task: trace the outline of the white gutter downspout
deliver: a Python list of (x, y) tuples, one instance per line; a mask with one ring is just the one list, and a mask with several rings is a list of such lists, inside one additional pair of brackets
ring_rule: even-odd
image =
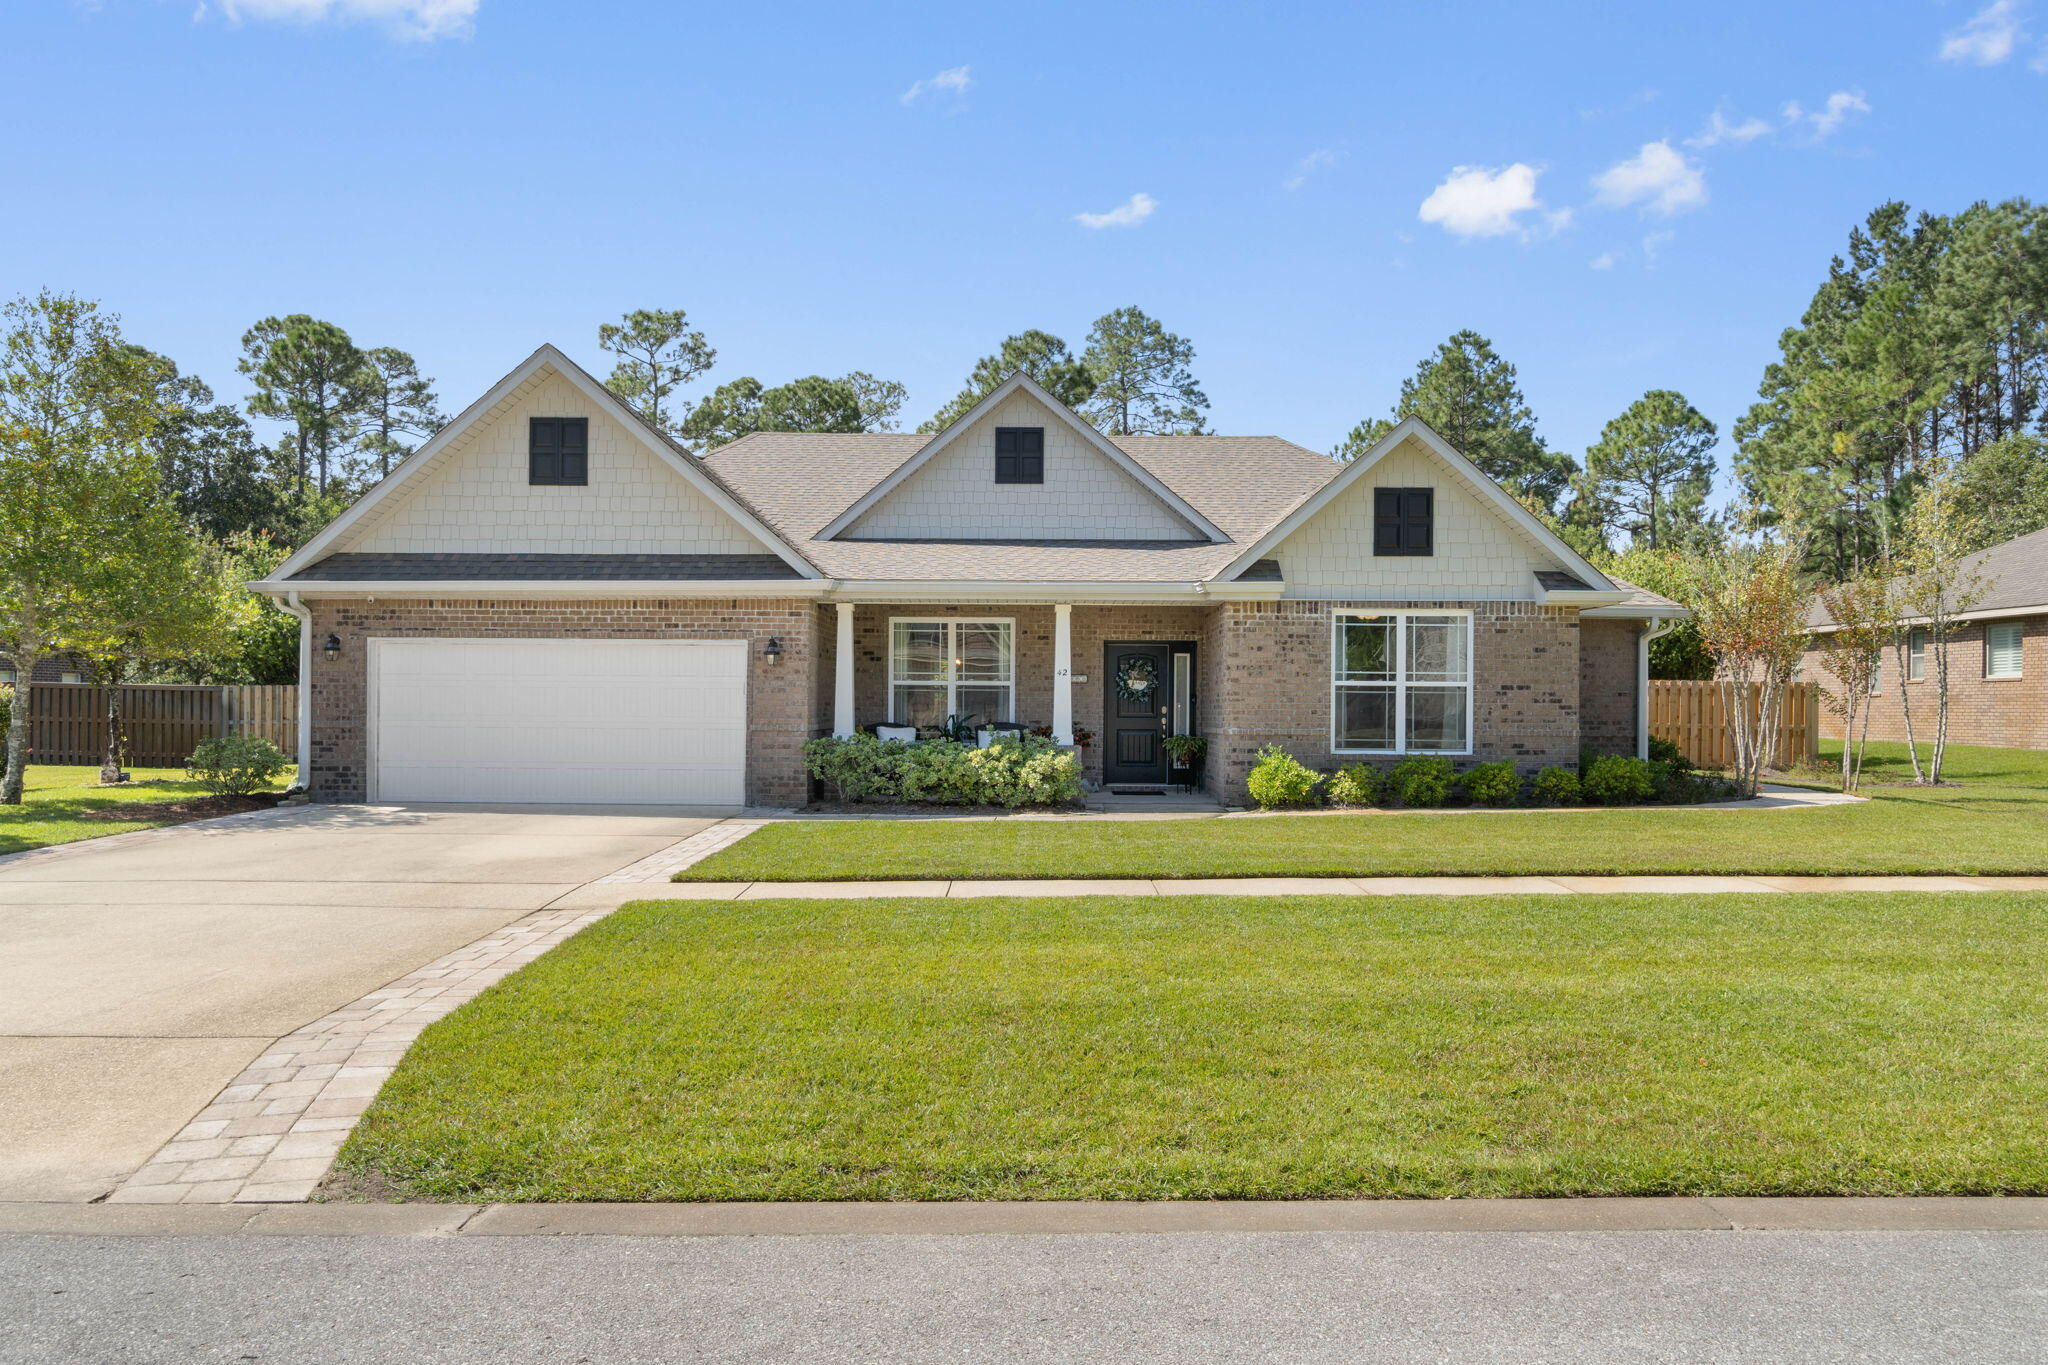
[(299, 619), (297, 717), (297, 771), (295, 783), (297, 790), (303, 793), (310, 793), (311, 702), (310, 671), (312, 612), (300, 602), (298, 590), (288, 590), (278, 606)]
[(1663, 621), (1640, 633), (1637, 667), (1637, 758), (1647, 759), (1649, 755), (1650, 724), (1649, 647), (1651, 642), (1672, 632), (1679, 625), (1678, 621)]

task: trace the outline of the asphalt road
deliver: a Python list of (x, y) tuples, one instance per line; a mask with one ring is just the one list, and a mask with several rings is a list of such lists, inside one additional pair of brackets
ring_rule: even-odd
[(2048, 1233), (1857, 1232), (1402, 1233), (633, 1238), (161, 1237), (116, 1238), (0, 1236), (0, 1362), (670, 1362), (682, 1360), (863, 1361), (1590, 1361), (2039, 1360), (2048, 1355)]

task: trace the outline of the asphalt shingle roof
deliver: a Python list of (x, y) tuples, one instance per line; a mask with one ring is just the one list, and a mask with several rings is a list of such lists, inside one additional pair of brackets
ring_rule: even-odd
[(752, 434), (704, 456), (705, 465), (811, 562), (830, 577), (891, 580), (1194, 581), (1207, 578), (1234, 560), (1342, 468), (1327, 456), (1276, 437), (1134, 436), (1111, 438), (1121, 449), (1230, 537), (1225, 543), (1049, 540), (968, 541), (817, 539), (818, 532), (934, 438), (919, 434), (762, 433)]
[[(2042, 529), (1991, 547), (1965, 559), (1963, 571), (1977, 574), (1987, 587), (1982, 598), (1969, 609), (1973, 612), (2000, 611), (2020, 612), (2030, 608), (2048, 612), (2048, 529)], [(1832, 622), (1828, 614), (1817, 601), (1808, 613), (1810, 625), (1826, 625)]]

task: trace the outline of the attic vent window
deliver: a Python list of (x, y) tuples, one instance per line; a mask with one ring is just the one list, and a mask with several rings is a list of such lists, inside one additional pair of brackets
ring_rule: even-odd
[(1044, 480), (1044, 429), (1040, 428), (998, 427), (996, 431), (994, 482), (998, 484), (1042, 484)]
[(1429, 556), (1433, 554), (1433, 490), (1429, 488), (1375, 488), (1374, 556)]
[(580, 486), (588, 484), (588, 419), (583, 417), (534, 417), (529, 420), (529, 485)]

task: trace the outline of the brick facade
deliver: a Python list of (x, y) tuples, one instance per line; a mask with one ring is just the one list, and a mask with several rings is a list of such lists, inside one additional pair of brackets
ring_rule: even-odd
[[(1332, 615), (1339, 607), (1472, 610), (1474, 617), (1474, 754), (1457, 763), (1509, 758), (1525, 771), (1575, 760), (1583, 737), (1626, 750), (1634, 741), (1634, 622), (1580, 622), (1572, 610), (1527, 603), (1408, 603), (1280, 601), (1203, 605), (1074, 605), (1072, 627), (1075, 724), (1101, 735), (1103, 727), (1103, 647), (1111, 641), (1189, 641), (1195, 645), (1194, 730), (1212, 741), (1204, 781), (1217, 795), (1239, 800), (1253, 755), (1265, 743), (1279, 742), (1312, 767), (1329, 770), (1359, 758), (1330, 752)], [(397, 636), (689, 639), (746, 639), (750, 645), (747, 790), (750, 803), (781, 806), (803, 804), (809, 791), (799, 752), (805, 739), (831, 731), (837, 609), (798, 599), (506, 601), (460, 599), (315, 601), (313, 638), (340, 637), (340, 656), (330, 664), (316, 651), (311, 666), (311, 783), (317, 800), (356, 801), (367, 794), (366, 671), (369, 638)], [(888, 718), (889, 619), (1010, 618), (1016, 626), (1016, 718), (1030, 726), (1051, 723), (1054, 610), (1050, 605), (954, 606), (860, 604), (854, 622), (856, 721), (865, 726)], [(1100, 780), (1100, 742), (1084, 755), (1088, 777)], [(782, 661), (767, 665), (762, 649), (771, 637), (782, 641)]]
[(1632, 755), (1636, 752), (1638, 715), (1637, 698), (1640, 624), (1636, 621), (1594, 618), (1580, 622), (1580, 723), (1582, 747), (1606, 752)]
[[(1986, 622), (1963, 622), (1949, 641), (1950, 741), (1961, 744), (2048, 749), (2048, 614), (2014, 619), (2022, 625), (2022, 664), (2019, 678), (1985, 678)], [(1870, 699), (1871, 713), (1868, 737), (1875, 740), (1902, 741), (1906, 738), (1901, 690), (1909, 691), (1914, 733), (1923, 744), (1932, 738), (1936, 705), (1936, 649), (1930, 642), (1926, 651), (1925, 680), (1901, 682), (1896, 651), (1884, 651), (1878, 693)], [(1808, 650), (1801, 677), (1830, 690), (1840, 686), (1822, 665), (1817, 648)], [(1822, 706), (1822, 734), (1829, 738), (1841, 738), (1842, 719)]]
[[(821, 614), (811, 601), (770, 599), (519, 601), (454, 599), (313, 601), (313, 640), (336, 635), (342, 644), (337, 659), (329, 663), (316, 647), (311, 662), (311, 792), (318, 801), (365, 800), (367, 776), (367, 641), (374, 637), (433, 636), (471, 638), (745, 639), (749, 642), (747, 792), (750, 803), (781, 806), (800, 804), (808, 797), (800, 750), (804, 741), (830, 723), (821, 711), (815, 679)], [(782, 642), (781, 662), (768, 664), (762, 651), (770, 637)]]

